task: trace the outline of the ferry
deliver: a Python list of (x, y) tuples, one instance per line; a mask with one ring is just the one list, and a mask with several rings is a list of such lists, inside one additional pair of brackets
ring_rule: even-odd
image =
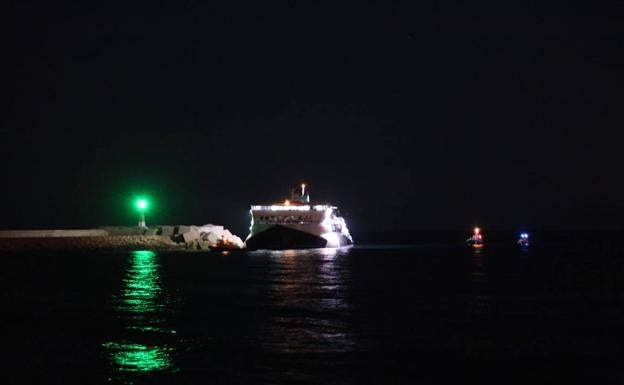
[(246, 248), (251, 250), (264, 249), (278, 250), (287, 249), (328, 248), (336, 248), (349, 246), (353, 244), (353, 240), (345, 221), (337, 207), (330, 204), (310, 203), (310, 196), (306, 189), (306, 185), (302, 183), (300, 194), (292, 193), (290, 199), (286, 199), (281, 203), (266, 205), (252, 205), (250, 210), (251, 218), (250, 232), (245, 242)]

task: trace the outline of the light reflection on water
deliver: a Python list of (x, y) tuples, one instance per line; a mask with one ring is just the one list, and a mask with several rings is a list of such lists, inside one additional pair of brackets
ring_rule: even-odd
[(491, 311), (491, 299), (490, 297), (488, 277), (485, 269), (484, 262), (485, 257), (482, 249), (476, 248), (472, 250), (472, 269), (470, 273), (471, 279), (471, 295), (469, 300), (470, 310), (473, 315), (480, 315), (478, 316), (488, 315)]
[[(107, 342), (103, 345), (109, 357), (113, 371), (118, 374), (129, 373), (143, 373), (173, 371), (177, 370), (172, 358), (173, 348), (169, 337), (176, 331), (166, 326), (167, 314), (166, 302), (160, 280), (159, 266), (157, 254), (151, 251), (133, 251), (130, 255), (130, 262), (123, 280), (123, 287), (119, 296), (114, 297), (114, 310), (118, 318), (124, 323), (123, 327), (127, 332), (122, 334), (127, 338)], [(127, 382), (132, 383), (132, 378), (123, 377)]]
[(351, 303), (348, 297), (350, 279), (349, 268), (344, 264), (350, 249), (308, 249), (306, 250), (292, 250), (257, 252), (258, 258), (269, 258), (270, 264), (267, 276), (268, 294), (274, 313), (260, 328), (257, 337), (259, 344), (269, 351), (285, 353), (294, 352), (342, 352), (356, 350), (358, 344), (353, 337), (349, 321), (351, 314)]
[(162, 371), (173, 367), (173, 363), (170, 354), (173, 348), (154, 346), (149, 346), (133, 343), (116, 343), (110, 342), (103, 345), (106, 349), (110, 351), (112, 360), (115, 365), (117, 370), (121, 372), (147, 372)]

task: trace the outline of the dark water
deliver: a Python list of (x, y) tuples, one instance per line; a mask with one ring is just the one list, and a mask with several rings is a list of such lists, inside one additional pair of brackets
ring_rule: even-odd
[(219, 253), (89, 253), (4, 255), (0, 258), (3, 354), (2, 383), (125, 384), (275, 384), (290, 383), (359, 384), (399, 383), (446, 384), (454, 382), (505, 383), (623, 383), (624, 375), (624, 244), (618, 240), (560, 241), (536, 245), (526, 252), (505, 243), (492, 244), (477, 252), (458, 245), (360, 246), (343, 251), (327, 250)]

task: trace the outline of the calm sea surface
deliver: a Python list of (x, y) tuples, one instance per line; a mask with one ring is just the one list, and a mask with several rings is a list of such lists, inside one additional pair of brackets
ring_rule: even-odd
[(81, 384), (281, 384), (285, 383), (354, 384), (408, 383), (437, 384), (475, 382), (491, 384), (518, 383), (624, 383), (624, 244), (617, 240), (574, 242), (570, 240), (538, 244), (526, 251), (500, 241), (476, 252), (461, 245), (358, 246), (345, 250), (315, 250), (272, 252), (233, 252), (227, 255), (212, 252), (162, 253), (143, 251), (116, 253), (43, 253), (0, 256), (3, 354), (2, 383)]

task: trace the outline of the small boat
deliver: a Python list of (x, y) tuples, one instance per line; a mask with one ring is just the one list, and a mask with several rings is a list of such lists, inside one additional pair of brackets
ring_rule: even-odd
[(519, 239), (517, 240), (517, 244), (522, 247), (528, 247), (530, 244), (529, 237), (528, 233), (521, 233)]
[(241, 248), (234, 244), (229, 242), (223, 237), (219, 239), (215, 245), (210, 245), (209, 247), (211, 251), (226, 251), (228, 252), (234, 250), (238, 250)]
[(481, 235), (480, 228), (475, 226), (473, 235), (466, 240), (466, 243), (471, 246), (475, 248), (478, 248), (483, 247), (484, 243), (482, 233)]

